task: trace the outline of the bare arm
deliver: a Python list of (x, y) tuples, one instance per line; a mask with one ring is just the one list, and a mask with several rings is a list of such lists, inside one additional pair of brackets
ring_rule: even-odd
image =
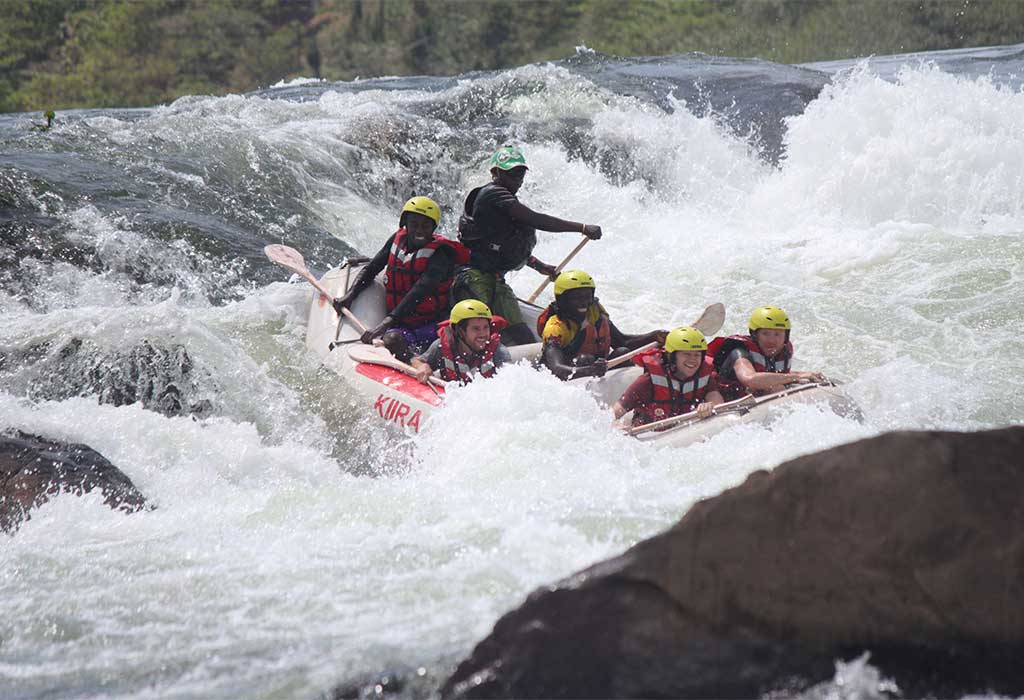
[(614, 418), (617, 420), (638, 406), (650, 401), (653, 395), (653, 387), (649, 374), (644, 374), (634, 380), (612, 407)]
[(341, 307), (348, 308), (365, 288), (369, 286), (380, 271), (386, 266), (390, 253), (390, 249), (394, 239), (394, 234), (387, 239), (382, 247), (368, 264), (363, 268), (350, 288), (343, 296), (335, 301), (334, 305), (337, 312), (341, 313)]
[(654, 341), (663, 344), (668, 331), (663, 330), (656, 330), (643, 334), (634, 335), (626, 334), (621, 331), (609, 320), (609, 324), (611, 335), (612, 347), (616, 348), (625, 347), (629, 350), (633, 350)]
[(573, 378), (595, 376), (604, 376), (606, 369), (606, 362), (602, 359), (597, 360), (591, 365), (578, 367), (572, 363), (560, 346), (554, 343), (545, 343), (542, 354), (543, 361), (548, 368), (555, 376), (564, 381)]
[(536, 229), (551, 232), (574, 232), (581, 233), (594, 240), (601, 238), (602, 233), (599, 225), (585, 225), (584, 223), (566, 220), (531, 210), (520, 202), (513, 202), (508, 210), (510, 216), (517, 221), (524, 223)]
[(737, 379), (748, 389), (759, 391), (769, 391), (778, 390), (789, 384), (798, 383), (805, 383), (825, 380), (822, 374), (814, 372), (801, 372), (779, 373), (757, 372), (750, 361), (745, 358), (738, 358), (733, 365), (733, 371)]
[(714, 407), (724, 402), (723, 396), (717, 391), (711, 391), (706, 394), (704, 400), (694, 410), (694, 414), (699, 418), (706, 418), (714, 413)]
[(429, 379), (433, 372), (433, 370), (427, 362), (418, 357), (414, 357), (410, 363), (415, 371), (414, 377), (422, 383), (428, 383)]

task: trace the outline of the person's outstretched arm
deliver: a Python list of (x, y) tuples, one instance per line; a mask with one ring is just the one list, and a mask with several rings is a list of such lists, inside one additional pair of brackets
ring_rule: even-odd
[(553, 216), (534, 211), (517, 201), (509, 207), (509, 215), (515, 220), (537, 229), (549, 232), (574, 232), (581, 233), (594, 240), (600, 239), (602, 235), (601, 226), (561, 219)]

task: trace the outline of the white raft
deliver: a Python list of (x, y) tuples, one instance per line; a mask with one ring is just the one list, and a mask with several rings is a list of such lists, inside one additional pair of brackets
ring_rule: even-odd
[(778, 392), (759, 397), (745, 397), (742, 405), (704, 419), (683, 419), (674, 425), (663, 430), (652, 430), (635, 435), (636, 440), (655, 443), (661, 446), (683, 446), (707, 439), (738, 424), (766, 424), (779, 417), (779, 408), (801, 404), (816, 404), (825, 406), (838, 415), (863, 421), (862, 413), (856, 403), (832, 382), (792, 385)]
[[(406, 374), (390, 367), (353, 360), (346, 349), (358, 343), (361, 332), (349, 319), (337, 316), (330, 302), (318, 292), (314, 291), (308, 319), (306, 344), (327, 367), (344, 378), (365, 397), (367, 414), (416, 434), (425, 426), (427, 417), (443, 403), (444, 388), (425, 385)], [(685, 421), (666, 430), (641, 433), (635, 437), (640, 441), (668, 445), (686, 445), (706, 438), (739, 423), (767, 420), (773, 408), (794, 403), (826, 403), (841, 415), (859, 415), (859, 408), (833, 384), (806, 384), (756, 399), (754, 404), (739, 411), (725, 413), (701, 420)], [(631, 364), (610, 371), (603, 378), (583, 378), (570, 381), (583, 384), (601, 404), (611, 406), (642, 371), (638, 366)], [(367, 328), (377, 325), (386, 313), (384, 287), (379, 277), (360, 294), (350, 308), (353, 313)], [(366, 260), (345, 261), (340, 267), (330, 270), (320, 281), (321, 286), (336, 297), (342, 296), (354, 282)], [(536, 358), (540, 351), (540, 342), (533, 344), (509, 347), (513, 361)], [(542, 307), (520, 303), (526, 325), (533, 329)]]

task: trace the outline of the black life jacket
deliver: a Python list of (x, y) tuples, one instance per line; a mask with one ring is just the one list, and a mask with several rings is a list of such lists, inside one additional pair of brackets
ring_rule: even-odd
[(458, 229), (460, 241), (473, 252), (473, 257), (469, 265), (483, 261), (503, 272), (522, 268), (528, 260), (537, 242), (535, 229), (518, 222), (499, 211), (488, 212), (489, 223), (480, 221), (480, 214), (476, 205), (479, 194), (486, 188), (498, 188), (502, 186), (493, 183), (473, 189), (466, 198)]

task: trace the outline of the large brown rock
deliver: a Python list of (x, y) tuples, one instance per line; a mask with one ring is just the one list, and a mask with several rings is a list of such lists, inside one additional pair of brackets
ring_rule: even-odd
[(741, 485), (695, 505), (676, 526), (617, 557), (532, 594), (520, 608), (505, 615), (443, 686), (444, 697), (753, 697), (772, 690), (794, 690), (831, 677), (834, 661), (870, 651), (872, 664), (899, 684), (905, 695), (947, 695), (979, 690), (1024, 694), (1024, 512), (1024, 427), (977, 433), (907, 432), (889, 434), (793, 460), (770, 472), (756, 471)]
[(100, 454), (86, 445), (61, 443), (18, 432), (12, 435), (0, 435), (0, 531), (13, 532), (30, 516), (30, 510), (48, 501), (51, 496), (61, 492), (68, 492), (80, 495), (98, 488), (104, 495), (104, 502), (112, 508), (133, 512), (145, 507), (145, 498), (125, 475)]

